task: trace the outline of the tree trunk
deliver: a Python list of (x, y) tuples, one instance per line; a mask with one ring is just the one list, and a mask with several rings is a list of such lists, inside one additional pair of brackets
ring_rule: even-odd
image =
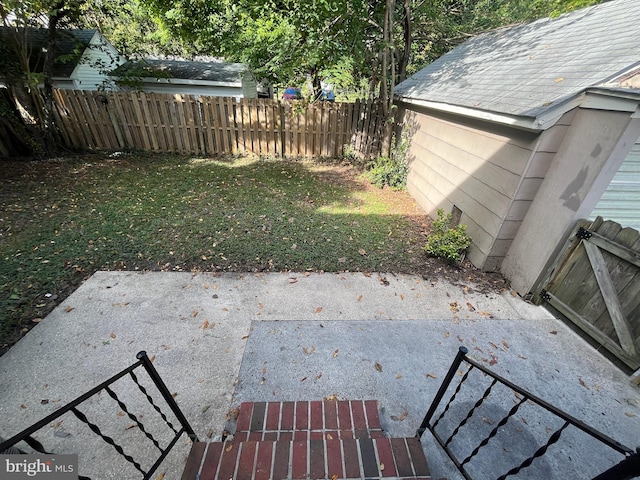
[(395, 56), (392, 50), (393, 46), (393, 20), (395, 3), (394, 0), (386, 0), (385, 4), (383, 30), (383, 40), (381, 77), (380, 82), (380, 100), (382, 104), (383, 112), (382, 145), (382, 155), (389, 155), (391, 147), (391, 138), (393, 123), (391, 116), (393, 103), (393, 92), (395, 80)]
[(404, 0), (403, 5), (403, 41), (404, 47), (399, 61), (398, 72), (398, 83), (403, 81), (406, 77), (407, 71), (407, 67), (409, 62), (411, 51), (412, 39), (411, 0)]
[(59, 140), (53, 115), (53, 87), (51, 81), (56, 57), (58, 30), (58, 23), (66, 14), (64, 0), (60, 0), (52, 9), (49, 18), (47, 46), (43, 72), (44, 82), (42, 93), (41, 118), (41, 126), (42, 126), (46, 152), (49, 155), (55, 152)]

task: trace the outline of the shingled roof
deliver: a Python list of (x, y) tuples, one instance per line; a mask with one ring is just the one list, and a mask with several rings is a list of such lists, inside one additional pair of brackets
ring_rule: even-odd
[(249, 68), (244, 64), (239, 63), (205, 62), (159, 59), (144, 59), (126, 62), (109, 74), (113, 76), (121, 76), (128, 73), (143, 77), (153, 77), (212, 82), (234, 84), (240, 84), (243, 76)]
[(448, 109), (462, 108), (467, 112), (489, 112), (511, 117), (536, 118), (569, 102), (590, 87), (605, 84), (640, 67), (640, 0), (615, 0), (566, 14), (554, 19), (543, 19), (527, 24), (494, 30), (477, 36), (463, 43), (398, 85), (395, 91), (399, 100)]
[[(56, 52), (56, 59), (54, 63), (52, 75), (55, 77), (65, 78), (70, 77), (81, 58), (82, 54), (97, 31), (94, 29), (61, 29), (57, 31)], [(45, 49), (49, 33), (48, 29), (28, 28), (27, 35), (29, 52), (30, 68), (32, 72), (41, 73), (43, 69), (45, 53)], [(8, 39), (10, 34), (10, 29), (6, 27), (0, 27), (0, 34), (4, 39)]]

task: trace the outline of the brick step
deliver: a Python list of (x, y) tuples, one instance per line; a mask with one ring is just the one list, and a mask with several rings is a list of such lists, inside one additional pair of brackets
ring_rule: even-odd
[(260, 480), (301, 479), (311, 480), (366, 479), (431, 479), (422, 446), (417, 438), (362, 438), (358, 439), (333, 439), (281, 441), (245, 441), (231, 440), (209, 443), (197, 442), (193, 445), (182, 480)]
[(311, 438), (316, 439), (325, 438), (329, 439), (370, 438), (380, 438), (384, 436), (381, 426), (378, 410), (378, 402), (374, 400), (360, 400), (354, 401), (325, 400), (321, 401), (273, 402), (245, 402), (240, 405), (234, 436), (243, 440), (286, 440)]

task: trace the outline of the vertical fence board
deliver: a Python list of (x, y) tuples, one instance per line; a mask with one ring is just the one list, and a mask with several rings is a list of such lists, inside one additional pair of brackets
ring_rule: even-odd
[(132, 148), (160, 152), (203, 155), (245, 154), (302, 157), (329, 157), (342, 155), (345, 144), (363, 157), (379, 154), (381, 121), (379, 104), (371, 100), (352, 103), (317, 102), (313, 104), (265, 99), (234, 99), (230, 97), (197, 97), (188, 95), (127, 92), (110, 92), (103, 98), (95, 92), (55, 90), (56, 121), (65, 144), (75, 148), (102, 149)]

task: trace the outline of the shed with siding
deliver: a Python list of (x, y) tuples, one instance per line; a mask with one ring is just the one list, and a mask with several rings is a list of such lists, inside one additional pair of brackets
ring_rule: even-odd
[(616, 0), (549, 19), (543, 19), (527, 24), (491, 31), (470, 39), (397, 86), (396, 100), (404, 127), (411, 137), (408, 189), (430, 216), (439, 208), (459, 210), (473, 242), (467, 257), (478, 267), (488, 271), (502, 271), (519, 293), (527, 294), (577, 220), (589, 216), (640, 135), (640, 91), (636, 83), (640, 61), (640, 3), (635, 0)]
[[(109, 81), (108, 72), (112, 70), (125, 61), (115, 48), (97, 29), (64, 29), (57, 31), (56, 56), (53, 68), (52, 83), (54, 88), (82, 90), (96, 90), (109, 87)], [(28, 28), (24, 36), (29, 54), (30, 68), (32, 73), (42, 73), (44, 64), (47, 40), (49, 33), (49, 29)], [(3, 39), (10, 42), (12, 29), (5, 27), (0, 27), (0, 33)], [(2, 83), (1, 72), (0, 83)]]
[(254, 98), (258, 96), (256, 80), (246, 64), (236, 63), (191, 61), (164, 59), (144, 59), (127, 62), (111, 72), (111, 78), (122, 88), (128, 87), (147, 92), (171, 94), (182, 94), (244, 98)]

